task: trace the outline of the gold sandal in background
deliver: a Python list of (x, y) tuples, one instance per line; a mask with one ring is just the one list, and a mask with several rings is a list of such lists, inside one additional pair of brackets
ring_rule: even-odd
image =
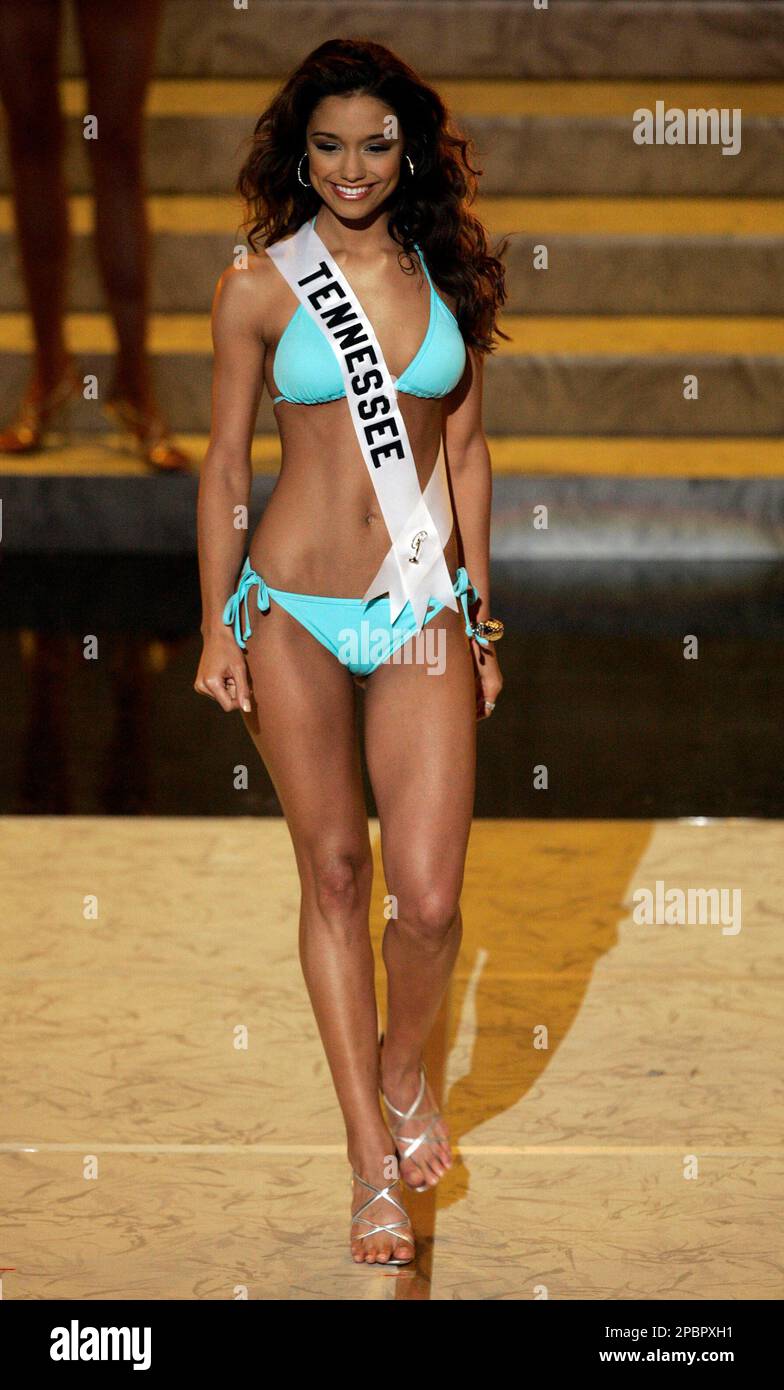
[(137, 452), (149, 465), (159, 471), (170, 472), (191, 472), (191, 458), (173, 443), (170, 433), (162, 417), (156, 409), (141, 410), (127, 399), (118, 397), (105, 402), (101, 408), (107, 419), (132, 438)]
[(13, 422), (0, 432), (0, 453), (25, 454), (38, 452), (44, 448), (50, 435), (55, 432), (66, 438), (70, 437), (70, 411), (75, 398), (83, 393), (83, 381), (77, 373), (73, 361), (69, 361), (59, 381), (45, 393), (41, 391), (35, 380), (28, 387), (22, 399), (17, 416)]

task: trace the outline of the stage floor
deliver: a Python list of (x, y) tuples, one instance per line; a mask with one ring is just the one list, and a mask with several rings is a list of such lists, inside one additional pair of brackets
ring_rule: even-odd
[[(426, 1055), (434, 1079), (442, 1081), (457, 1162), (433, 1194), (406, 1197), (418, 1237), (418, 1267), (401, 1272), (353, 1265), (348, 1246), (350, 1187), (341, 1120), (296, 954), (299, 886), (287, 827), (279, 817), (19, 817), (4, 819), (0, 868), (5, 1038), (3, 1130), (1, 1138), (3, 1295), (7, 1299), (207, 1299), (778, 1300), (782, 1295), (780, 1242), (783, 1106), (780, 1069), (784, 823), (771, 820), (475, 820), (463, 893), (464, 938), (451, 993)], [(727, 889), (733, 919), (676, 925), (635, 925), (634, 894), (671, 888)], [(382, 875), (377, 823), (371, 821), (376, 870), (371, 918), (382, 1012)]]

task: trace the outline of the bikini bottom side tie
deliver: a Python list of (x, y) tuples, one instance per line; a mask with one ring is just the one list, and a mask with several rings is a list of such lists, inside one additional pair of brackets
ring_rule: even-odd
[[(454, 586), (454, 592), (461, 602), (465, 619), (465, 631), (467, 636), (472, 637), (483, 646), (490, 646), (488, 639), (478, 634), (470, 619), (468, 611), (468, 602), (478, 601), (480, 597), (477, 590), (471, 583), (465, 567), (460, 566), (457, 571)], [(468, 596), (469, 590), (473, 597), (469, 600)]]
[[(257, 609), (262, 612), (268, 611), (270, 606), (270, 597), (268, 588), (264, 580), (252, 568), (248, 556), (241, 572), (237, 588), (225, 605), (222, 617), (223, 623), (233, 626), (235, 639), (242, 650), (246, 650), (246, 640), (252, 634), (248, 611), (248, 592), (254, 585), (258, 586), (257, 597)], [(242, 607), (244, 607), (245, 629), (241, 631), (240, 616)]]

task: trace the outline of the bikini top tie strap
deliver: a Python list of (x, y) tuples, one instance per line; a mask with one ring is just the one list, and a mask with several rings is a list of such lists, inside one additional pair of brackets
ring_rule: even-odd
[[(246, 650), (246, 639), (252, 634), (248, 611), (248, 592), (254, 585), (258, 585), (257, 598), (257, 608), (264, 613), (271, 606), (268, 588), (264, 580), (251, 567), (249, 557), (247, 557), (241, 572), (237, 588), (225, 605), (222, 617), (224, 623), (233, 626), (235, 639), (242, 650)], [(240, 621), (241, 609), (244, 604), (245, 630), (240, 630)]]
[(474, 602), (480, 598), (476, 588), (470, 583), (466, 569), (462, 566), (457, 569), (455, 581), (453, 586), (455, 594), (461, 601), (465, 618), (465, 631), (468, 636), (473, 638), (485, 647), (490, 645), (488, 639), (481, 636), (477, 633), (474, 626), (471, 622), (468, 611), (469, 600), (468, 596), (469, 590), (474, 597), (469, 601)]
[(415, 241), (413, 244), (418, 255), (423, 269), (432, 293), (436, 291), (424, 256), (419, 243)]

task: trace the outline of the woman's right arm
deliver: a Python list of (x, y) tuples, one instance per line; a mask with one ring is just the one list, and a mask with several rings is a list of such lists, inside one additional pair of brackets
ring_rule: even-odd
[[(223, 272), (216, 287), (212, 311), (213, 363), (211, 433), (200, 476), (197, 509), (198, 556), (202, 604), (203, 651), (193, 688), (217, 701), (225, 711), (251, 708), (248, 676), (244, 655), (221, 616), (226, 603), (234, 589), (247, 538), (247, 517), (252, 477), (251, 446), (262, 389), (265, 348), (259, 314), (258, 272), (229, 268)], [(245, 522), (238, 528), (238, 516)]]

